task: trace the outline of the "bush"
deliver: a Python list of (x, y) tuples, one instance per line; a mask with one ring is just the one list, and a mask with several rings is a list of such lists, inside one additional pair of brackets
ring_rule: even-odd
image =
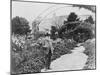
[(54, 47), (54, 52), (52, 56), (52, 60), (56, 60), (55, 59), (60, 57), (62, 55), (71, 53), (71, 50), (76, 46), (76, 42), (72, 40), (71, 41), (69, 40), (63, 39), (65, 40), (63, 40), (59, 43), (53, 45)]
[(24, 18), (17, 16), (13, 18), (12, 21), (12, 33), (22, 35), (27, 35), (31, 30), (30, 29), (29, 22)]
[[(17, 51), (12, 50), (15, 48), (18, 49), (20, 48), (16, 48), (16, 46), (13, 47), (11, 51), (12, 51), (12, 56), (11, 54), (12, 58), (11, 61), (12, 59), (12, 65), (14, 65), (10, 68), (12, 68), (12, 73), (14, 74), (18, 73), (16, 74), (27, 73), (34, 73), (41, 72), (41, 68), (42, 70), (45, 66), (45, 57), (44, 59), (45, 55), (45, 52), (42, 47), (43, 46), (35, 45), (37, 46), (32, 46), (32, 44), (36, 43), (34, 42), (29, 42), (31, 41), (35, 41), (30, 39), (27, 43), (30, 43), (28, 44), (26, 49), (24, 48), (23, 47), (21, 51), (15, 50)], [(51, 58), (52, 58), (52, 61), (57, 59), (58, 58), (62, 55), (67, 54), (72, 52), (70, 51), (74, 46), (75, 48), (76, 43), (73, 41), (65, 40), (60, 41), (59, 43), (55, 43), (53, 44), (54, 48), (54, 52)], [(13, 44), (17, 45), (15, 43), (11, 43)], [(18, 45), (17, 47), (19, 47)]]
[(95, 40), (93, 39), (91, 40), (89, 40), (84, 43), (84, 45), (83, 45), (86, 49), (84, 52), (88, 57), (87, 61), (84, 67), (84, 69), (95, 69), (95, 63), (96, 65), (95, 61), (96, 57), (95, 56)]

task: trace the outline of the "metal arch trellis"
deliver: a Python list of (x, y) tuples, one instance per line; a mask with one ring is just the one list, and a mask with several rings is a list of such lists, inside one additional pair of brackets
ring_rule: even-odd
[[(41, 22), (45, 20), (45, 18), (53, 12), (60, 9), (66, 7), (70, 7), (68, 6), (64, 6), (56, 8), (45, 15), (42, 19), (38, 25), (38, 27), (41, 23)], [(79, 21), (75, 21), (73, 22), (69, 22), (66, 24), (71, 24), (80, 23), (80, 25), (84, 23), (86, 24), (90, 24), (85, 22)], [(50, 7), (45, 10), (41, 13), (40, 13), (36, 19), (45, 12), (49, 10), (55, 6), (56, 5), (54, 5)], [(77, 5), (77, 7), (78, 7), (78, 6)], [(84, 7), (83, 6), (83, 8), (84, 8)], [(90, 9), (90, 11), (91, 11), (91, 10)], [(93, 11), (93, 13), (94, 13), (94, 12)], [(75, 29), (76, 29), (76, 28), (75, 27)]]
[[(49, 15), (51, 14), (49, 13), (51, 13), (64, 7), (71, 7), (69, 6), (61, 6), (63, 7), (59, 7), (55, 9), (48, 13), (45, 17), (44, 15), (44, 17), (41, 21), (41, 23), (44, 19), (45, 21), (45, 18)], [(81, 6), (81, 8), (89, 9), (88, 10), (93, 12), (94, 13), (96, 12), (92, 11), (92, 7), (90, 10), (88, 6), (88, 8), (83, 6)], [(48, 8), (42, 12), (39, 16), (46, 11), (50, 9), (50, 7)], [(76, 6), (77, 7), (79, 7), (80, 9), (80, 6)], [(75, 7), (73, 4), (72, 6)], [(52, 5), (51, 7), (53, 7)]]
[[(54, 12), (54, 11), (61, 9), (61, 8), (66, 7), (66, 6), (59, 7), (53, 10), (44, 16), (38, 25), (39, 25), (42, 21), (44, 21), (47, 16), (50, 15), (50, 13)], [(54, 7), (55, 5), (52, 6), (48, 8), (41, 13), (34, 20), (36, 20), (38, 17), (40, 17), (40, 15), (42, 15), (45, 12)], [(68, 7), (68, 6), (67, 6)]]

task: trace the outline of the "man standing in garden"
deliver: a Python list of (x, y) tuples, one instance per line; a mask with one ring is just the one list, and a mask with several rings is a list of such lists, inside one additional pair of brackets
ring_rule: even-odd
[(52, 45), (53, 41), (49, 38), (51, 37), (42, 37), (40, 42), (42, 43), (43, 51), (44, 51), (45, 61), (45, 67), (46, 71), (48, 69), (50, 69), (51, 59), (51, 57), (53, 53), (54, 48), (53, 47)]

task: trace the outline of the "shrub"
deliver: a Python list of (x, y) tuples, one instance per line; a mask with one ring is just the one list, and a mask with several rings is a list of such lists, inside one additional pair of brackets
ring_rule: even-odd
[[(35, 41), (33, 40), (29, 40), (25, 43), (30, 43), (25, 45), (27, 45), (27, 46), (26, 50), (24, 47), (21, 51), (17, 51), (17, 52), (12, 49), (11, 52), (12, 50), (12, 56), (11, 54), (12, 58), (12, 62), (14, 66), (13, 68), (12, 66), (12, 73), (18, 73), (16, 74), (27, 73), (34, 73), (41, 72), (41, 68), (42, 70), (45, 66), (45, 58), (44, 58), (46, 54), (45, 55), (45, 51), (44, 51), (42, 46), (38, 45), (32, 46), (32, 44), (36, 43), (34, 42), (29, 42), (31, 41)], [(71, 40), (70, 41), (65, 39), (63, 40), (58, 43), (53, 43), (54, 48), (54, 52), (51, 58), (52, 58), (52, 61), (57, 59), (58, 58), (62, 55), (67, 54), (72, 52), (69, 50), (74, 49), (72, 48), (76, 46), (76, 42)], [(16, 48), (14, 45), (14, 48), (18, 49), (20, 48)], [(14, 44), (16, 43), (11, 43)]]
[(95, 40), (93, 39), (91, 40), (89, 40), (85, 42), (83, 46), (87, 49), (83, 52), (88, 56), (88, 58), (86, 64), (84, 67), (84, 69), (95, 69), (95, 63), (96, 65), (95, 61), (96, 57), (95, 56)]
[(13, 18), (12, 21), (12, 33), (22, 35), (27, 35), (27, 32), (28, 34), (31, 30), (30, 29), (29, 22), (24, 18), (17, 16)]

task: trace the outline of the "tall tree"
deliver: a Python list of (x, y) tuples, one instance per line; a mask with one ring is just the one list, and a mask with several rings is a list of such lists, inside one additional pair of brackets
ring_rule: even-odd
[[(73, 12), (71, 12), (68, 17), (67, 20), (64, 21), (64, 25), (59, 29), (59, 37), (63, 37), (64, 36), (72, 30), (76, 28), (76, 27), (80, 24), (75, 21), (79, 21), (78, 15)], [(74, 23), (75, 22), (77, 23)]]
[(31, 30), (30, 29), (29, 22), (24, 18), (17, 16), (13, 18), (12, 21), (12, 33), (22, 35), (27, 35), (27, 32), (28, 34)]
[(70, 22), (77, 21), (78, 20), (78, 16), (73, 12), (71, 13), (70, 14), (68, 17), (67, 21)]
[(94, 22), (92, 16), (89, 16), (85, 21), (86, 22), (90, 22), (88, 23), (94, 24)]
[(71, 12), (68, 17), (67, 20), (68, 21), (64, 21), (64, 25), (68, 26), (67, 27), (67, 30), (71, 30), (75, 28), (78, 24), (76, 23), (72, 23), (78, 21), (79, 21), (78, 15), (73, 12)]

